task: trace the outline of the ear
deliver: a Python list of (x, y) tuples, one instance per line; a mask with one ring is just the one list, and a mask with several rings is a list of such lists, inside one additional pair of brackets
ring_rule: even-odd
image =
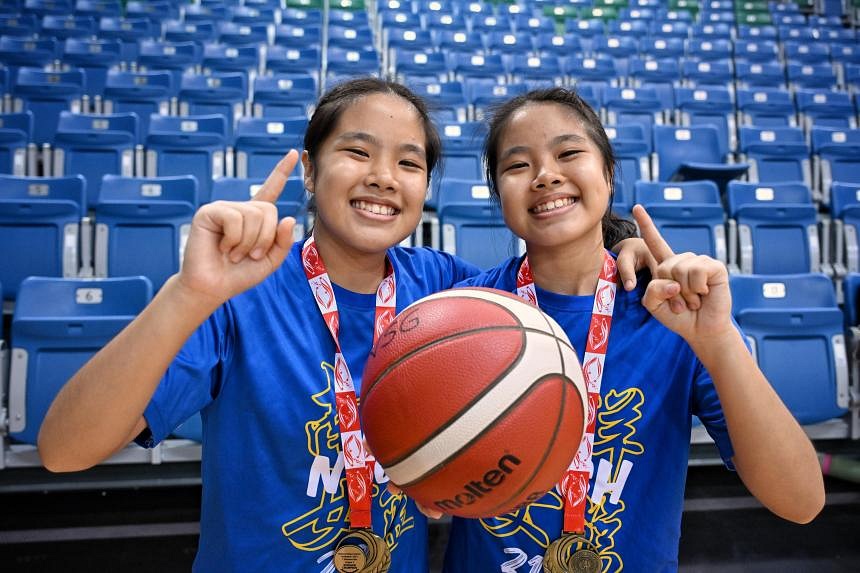
[(315, 192), (313, 184), (314, 183), (315, 175), (313, 164), (310, 159), (308, 152), (305, 149), (302, 153), (301, 159), (303, 167), (304, 178), (303, 183), (307, 192), (311, 194)]

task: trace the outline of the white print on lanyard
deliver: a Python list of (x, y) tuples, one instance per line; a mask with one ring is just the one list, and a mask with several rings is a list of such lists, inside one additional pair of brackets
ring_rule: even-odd
[[(584, 532), (585, 501), (589, 480), (597, 410), (608, 342), (615, 302), (617, 273), (615, 260), (608, 253), (604, 251), (604, 261), (598, 278), (585, 352), (582, 358), (583, 375), (587, 385), (588, 403), (586, 430), (576, 454), (560, 483), (560, 489), (565, 501), (563, 532)], [(527, 255), (521, 264), (516, 276), (516, 291), (519, 296), (532, 304), (539, 306), (533, 277)]]
[[(350, 526), (354, 528), (371, 528), (370, 506), (372, 491), (372, 480), (375, 459), (366, 453), (363, 444), (354, 385), (339, 342), (339, 314), (332, 284), (316, 247), (314, 238), (310, 236), (302, 247), (302, 263), (309, 286), (322, 316), (334, 341), (336, 350), (334, 366), (335, 396), (342, 450), (345, 464), (350, 512)], [(396, 306), (396, 283), (392, 264), (386, 258), (386, 275), (377, 290), (373, 342), (375, 343), (382, 330), (394, 317)]]

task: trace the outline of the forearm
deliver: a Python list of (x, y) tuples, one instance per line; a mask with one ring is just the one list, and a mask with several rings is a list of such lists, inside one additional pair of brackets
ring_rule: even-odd
[(824, 500), (823, 479), (814, 448), (803, 430), (779, 398), (749, 353), (739, 333), (734, 330), (729, 334), (692, 347), (713, 379), (725, 416), (735, 455), (733, 460), (740, 476), (753, 495), (773, 512), (788, 520), (802, 523), (810, 521), (822, 508)]
[(65, 384), (52, 404), (41, 427), (38, 443), (43, 464), (53, 471), (74, 471), (90, 467), (104, 460), (127, 443), (169, 364), (191, 334), (215, 310), (212, 302), (191, 296), (181, 289), (175, 276), (170, 279), (142, 313), (88, 362)]

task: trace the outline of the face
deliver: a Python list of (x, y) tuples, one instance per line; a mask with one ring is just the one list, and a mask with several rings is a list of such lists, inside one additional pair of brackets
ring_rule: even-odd
[(499, 141), (498, 154), (497, 181), (504, 217), (511, 230), (526, 241), (530, 248), (559, 246), (583, 239), (602, 241), (601, 220), (609, 205), (610, 188), (604, 174), (604, 161), (599, 150), (589, 137), (580, 117), (568, 107), (554, 103), (529, 103), (512, 114)]
[(337, 244), (346, 252), (369, 254), (379, 253), (397, 244), (412, 233), (420, 220), (427, 187), (427, 168), (425, 148), (425, 134), (420, 116), (410, 103), (397, 96), (386, 94), (372, 94), (358, 100), (344, 109), (333, 131), (320, 147), (313, 166), (305, 153), (303, 157), (306, 188), (315, 195), (317, 211), (314, 233), (318, 240), (324, 239)]

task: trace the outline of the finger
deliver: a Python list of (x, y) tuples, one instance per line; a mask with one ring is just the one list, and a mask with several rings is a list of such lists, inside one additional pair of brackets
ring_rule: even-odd
[(670, 301), (677, 297), (680, 292), (680, 286), (677, 282), (666, 279), (652, 279), (647, 288), (642, 300), (642, 304), (650, 313), (655, 315), (660, 312), (664, 312), (666, 308), (669, 308)]
[(260, 189), (254, 196), (253, 201), (265, 201), (271, 203), (276, 202), (284, 188), (287, 181), (298, 161), (299, 155), (295, 149), (291, 149), (276, 165), (270, 173)]
[(632, 213), (639, 227), (641, 235), (657, 263), (661, 263), (674, 255), (673, 251), (663, 238), (645, 209), (640, 205), (635, 205), (632, 211)]
[(437, 519), (441, 518), (443, 514), (441, 511), (433, 509), (423, 505), (416, 502), (417, 509), (427, 517), (433, 519)]
[(623, 285), (626, 291), (630, 291), (634, 289), (636, 285), (636, 266), (637, 258), (635, 254), (623, 249), (617, 258), (617, 268)]
[(672, 272), (672, 278), (681, 285), (681, 294), (688, 308), (692, 310), (698, 310), (701, 306), (701, 301), (700, 294), (693, 285), (691, 281), (692, 275), (700, 264), (697, 257), (691, 253), (685, 253), (686, 256), (673, 267)]
[(401, 489), (392, 482), (390, 480), (387, 484), (386, 488), (389, 493), (393, 495), (400, 495), (403, 493)]
[(255, 260), (259, 260), (263, 258), (272, 245), (276, 238), (278, 225), (279, 223), (277, 209), (273, 204), (258, 202), (256, 204), (260, 210), (263, 216), (263, 220), (261, 224), (260, 232), (255, 243), (251, 248), (250, 257)]
[(236, 210), (232, 203), (222, 202), (217, 202), (208, 206), (204, 206), (201, 210), (213, 224), (212, 231), (222, 234), (219, 243), (219, 249), (221, 253), (227, 254), (241, 241), (243, 229), (243, 218), (240, 212)]
[(278, 223), (276, 238), (266, 256), (270, 262), (272, 269), (280, 267), (290, 250), (293, 242), (293, 230), (296, 222), (293, 217), (286, 217)]
[(239, 211), (242, 217), (242, 232), (240, 241), (231, 250), (229, 255), (230, 259), (233, 263), (238, 263), (247, 256), (251, 249), (256, 243), (261, 230), (263, 219), (263, 215), (261, 211), (244, 203), (237, 203), (234, 208)]

